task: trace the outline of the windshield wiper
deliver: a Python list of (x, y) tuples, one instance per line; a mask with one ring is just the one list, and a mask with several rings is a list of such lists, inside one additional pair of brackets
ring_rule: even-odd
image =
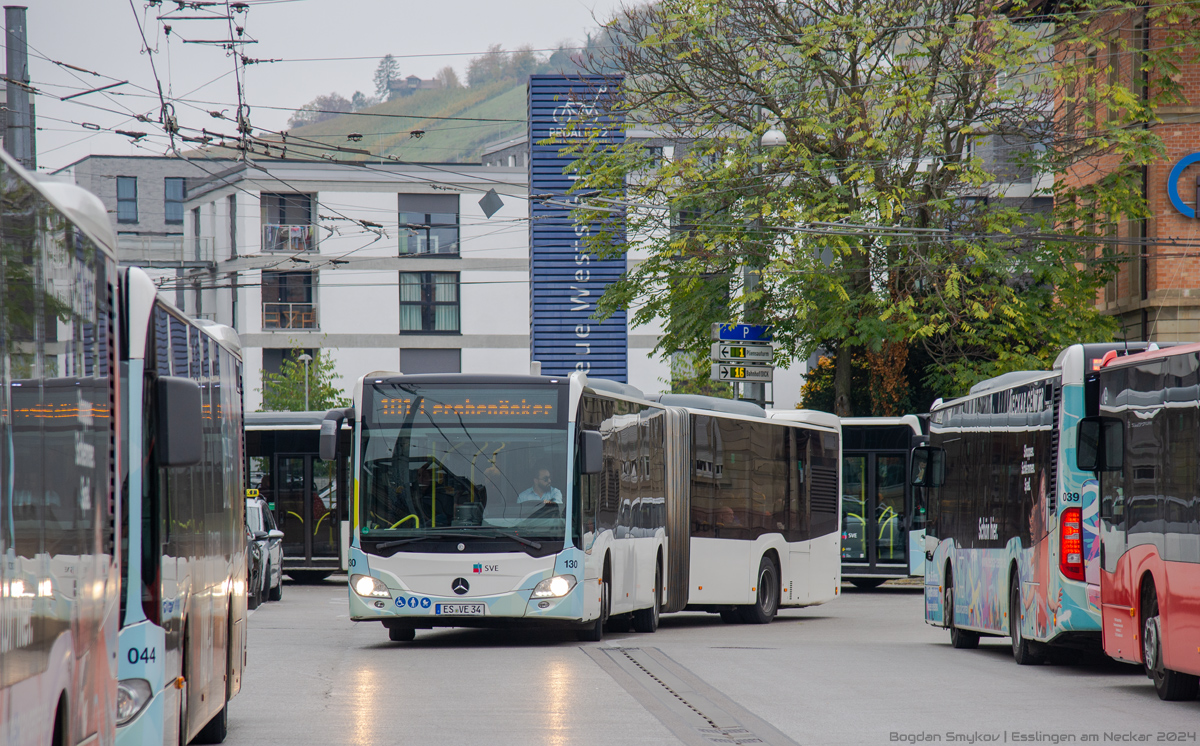
[(512, 532), (496, 531), (495, 534), (497, 538), (501, 537), (510, 539), (538, 550), (542, 549), (542, 545), (538, 542), (524, 538)]
[(452, 537), (467, 538), (483, 537), (488, 538), (507, 538), (537, 550), (542, 549), (542, 544), (525, 538), (511, 532), (493, 531), (490, 537), (480, 532), (474, 531), (438, 531), (427, 533), (421, 536), (416, 536), (382, 542), (376, 545), (375, 550), (383, 550), (415, 542)]

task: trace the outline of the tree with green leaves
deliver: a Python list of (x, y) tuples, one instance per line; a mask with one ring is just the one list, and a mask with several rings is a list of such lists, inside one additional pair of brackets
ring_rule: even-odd
[[(821, 347), (832, 360), (833, 408), (838, 415), (866, 414), (852, 406), (854, 360), (864, 359), (884, 390), (876, 414), (898, 407), (908, 398), (903, 372), (914, 347), (926, 361), (923, 381), (943, 395), (958, 394), (980, 379), (1016, 369), (1046, 367), (1067, 343), (1112, 339), (1116, 323), (1094, 310), (1094, 297), (1127, 257), (1111, 234), (1113, 221), (1142, 219), (1149, 214), (1141, 191), (1141, 167), (1163, 151), (1152, 123), (1158, 107), (1181, 100), (1171, 74), (1200, 42), (1200, 0), (1145, 6), (1113, 0), (1094, 0), (1034, 7), (1017, 0), (665, 0), (618, 16), (605, 31), (615, 43), (592, 52), (590, 70), (625, 73), (620, 104), (631, 127), (654, 129), (675, 144), (673, 158), (661, 160), (634, 141), (615, 148), (594, 137), (574, 146), (578, 219), (601, 226), (587, 237), (589, 248), (606, 257), (628, 250), (640, 260), (604, 294), (598, 315), (628, 307), (632, 324), (665, 323), (658, 351), (702, 353), (715, 320), (772, 324), (780, 362), (806, 358)], [(1138, 13), (1148, 23), (1170, 28), (1169, 42), (1142, 50), (1132, 35), (1110, 33)], [(1083, 186), (1061, 176), (1103, 158), (1106, 175)], [(624, 207), (624, 225), (611, 220), (614, 205)], [(1056, 186), (1029, 194), (1031, 184)], [(1116, 44), (1118, 55), (1095, 54)]]
[(319, 411), (348, 406), (352, 403), (336, 384), (335, 360), (324, 350), (315, 350), (307, 366), (298, 359), (304, 350), (294, 349), (283, 361), (277, 374), (262, 371), (262, 403), (260, 411), (305, 411), (307, 382), (307, 411)]
[(399, 79), (400, 73), (398, 62), (390, 53), (381, 58), (373, 77), (377, 99), (383, 101), (390, 100), (390, 85), (391, 81)]

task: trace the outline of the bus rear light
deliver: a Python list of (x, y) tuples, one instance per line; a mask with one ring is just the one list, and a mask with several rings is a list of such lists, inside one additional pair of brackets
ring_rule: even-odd
[(1072, 507), (1063, 511), (1060, 526), (1060, 570), (1065, 577), (1072, 580), (1084, 580), (1081, 514), (1081, 509)]

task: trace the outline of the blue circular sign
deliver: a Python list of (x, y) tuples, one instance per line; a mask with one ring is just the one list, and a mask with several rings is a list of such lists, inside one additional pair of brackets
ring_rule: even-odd
[(416, 608), (419, 602), (416, 597), (410, 597), (408, 600), (408, 606), (411, 608)]
[(404, 607), (406, 602), (403, 597), (397, 597), (395, 600), (395, 605), (398, 607)]
[(1191, 165), (1200, 162), (1200, 151), (1184, 157), (1173, 167), (1168, 177), (1168, 195), (1171, 202), (1176, 209), (1187, 218), (1197, 218), (1196, 209), (1184, 202), (1178, 191), (1178, 182), (1186, 168)]
[(420, 604), (421, 608), (426, 609), (430, 608), (431, 602), (429, 598), (420, 598)]

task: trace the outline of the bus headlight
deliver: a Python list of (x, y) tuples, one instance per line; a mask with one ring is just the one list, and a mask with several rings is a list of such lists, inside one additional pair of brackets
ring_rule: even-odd
[(118, 682), (117, 691), (117, 725), (122, 726), (137, 716), (151, 699), (151, 688), (149, 682), (143, 679), (126, 679)]
[(535, 587), (532, 593), (532, 598), (558, 598), (567, 595), (577, 583), (575, 576), (571, 575), (558, 575), (544, 580), (538, 583)]
[(371, 576), (361, 575), (353, 575), (350, 580), (351, 586), (359, 596), (370, 597), (382, 597), (386, 598), (390, 596), (387, 586), (381, 581)]

